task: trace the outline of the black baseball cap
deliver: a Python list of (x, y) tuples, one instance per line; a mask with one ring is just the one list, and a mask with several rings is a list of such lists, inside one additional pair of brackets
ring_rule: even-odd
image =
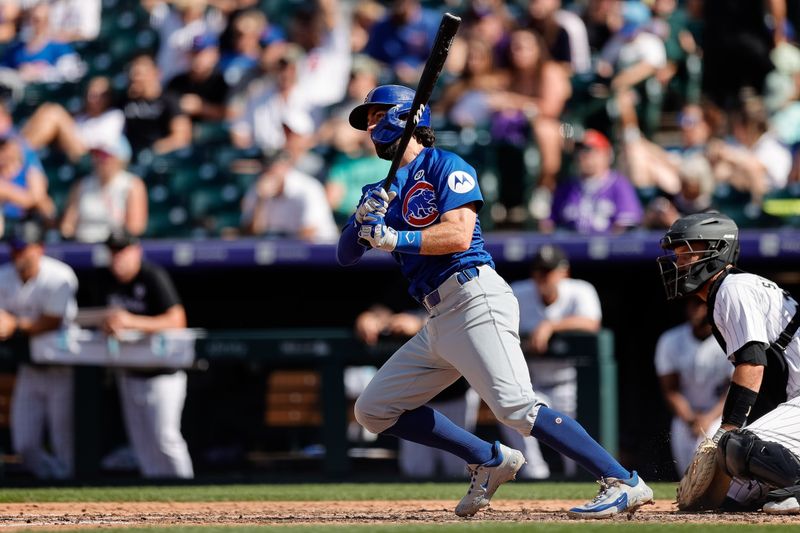
[(14, 250), (21, 250), (31, 245), (44, 243), (45, 233), (45, 228), (43, 222), (37, 218), (26, 218), (12, 225), (5, 239), (9, 246)]
[(551, 244), (545, 244), (540, 247), (534, 255), (531, 264), (531, 270), (548, 272), (556, 269), (569, 267), (569, 260), (567, 255), (561, 247)]
[(132, 245), (138, 244), (140, 241), (138, 237), (123, 229), (112, 231), (105, 243), (108, 248), (113, 251), (118, 251)]

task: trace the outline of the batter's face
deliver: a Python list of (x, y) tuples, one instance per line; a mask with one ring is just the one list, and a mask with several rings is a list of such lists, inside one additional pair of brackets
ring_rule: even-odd
[[(387, 109), (387, 105), (375, 105), (368, 110), (367, 119), (367, 131), (370, 135), (377, 125), (386, 115)], [(391, 143), (386, 144), (373, 142), (377, 155), (382, 159), (392, 161), (398, 149), (400, 138)]]

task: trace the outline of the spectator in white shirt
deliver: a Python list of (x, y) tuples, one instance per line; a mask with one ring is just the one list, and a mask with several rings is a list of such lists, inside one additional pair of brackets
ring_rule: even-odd
[(83, 110), (73, 118), (72, 114), (59, 104), (53, 103), (43, 103), (32, 115), (22, 130), (22, 134), (32, 148), (38, 150), (55, 142), (58, 146), (73, 162), (87, 153), (89, 147), (103, 143), (114, 142), (122, 136), (125, 123), (123, 111), (112, 107), (112, 92), (109, 79), (102, 77), (96, 77), (91, 79), (87, 85)]
[(280, 153), (275, 156), (266, 159), (264, 172), (245, 195), (242, 204), (242, 225), (245, 232), (254, 235), (266, 235), (299, 239), (314, 242), (334, 242), (338, 237), (338, 231), (322, 185), (319, 181), (293, 168), (291, 158), (285, 153)]
[(61, 42), (88, 41), (95, 40), (99, 34), (101, 22), (101, 0), (49, 0), (50, 10), (50, 21), (51, 31), (54, 37)]

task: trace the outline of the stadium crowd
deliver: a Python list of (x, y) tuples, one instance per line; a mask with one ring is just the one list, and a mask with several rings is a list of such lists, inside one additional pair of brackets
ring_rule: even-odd
[(15, 0), (0, 5), (0, 199), (6, 226), (33, 210), (51, 221), (51, 237), (98, 243), (119, 227), (146, 237), (232, 237), (249, 234), (330, 242), (357, 202), (362, 185), (383, 176), (389, 164), (377, 158), (367, 137), (349, 127), (345, 114), (376, 84), (395, 82), (415, 86), (445, 9), (460, 14), (464, 20), (432, 102), (438, 144), (463, 155), (478, 169), (489, 215), (483, 217), (490, 229), (600, 233), (666, 227), (680, 215), (717, 207), (745, 227), (785, 225), (799, 222), (800, 64), (793, 3), (709, 0), (461, 0), (457, 1), (377, 0)]

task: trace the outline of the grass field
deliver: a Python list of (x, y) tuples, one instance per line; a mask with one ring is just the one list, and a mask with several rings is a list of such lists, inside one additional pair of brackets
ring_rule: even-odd
[(74, 488), (0, 489), (0, 529), (64, 532), (69, 530), (102, 528), (103, 532), (148, 533), (152, 532), (247, 533), (257, 531), (310, 532), (390, 532), (439, 533), (482, 531), (514, 532), (597, 533), (721, 532), (733, 529), (745, 531), (761, 529), (771, 532), (800, 531), (800, 517), (769, 517), (761, 513), (717, 514), (704, 513), (689, 515), (673, 511), (675, 484), (653, 484), (657, 505), (644, 507), (632, 519), (622, 516), (610, 521), (588, 522), (567, 520), (563, 511), (575, 502), (591, 498), (597, 487), (590, 483), (518, 483), (504, 485), (493, 500), (491, 509), (472, 519), (458, 519), (451, 511), (464, 492), (466, 483), (382, 484), (304, 484)]
[[(460, 483), (407, 483), (389, 484), (367, 483), (241, 485), (133, 487), (45, 488), (0, 490), (0, 503), (87, 502), (170, 502), (263, 501), (317, 501), (414, 500), (459, 500), (467, 488), (467, 481)], [(505, 484), (498, 493), (498, 497), (509, 499), (549, 500), (554, 499), (588, 499), (596, 492), (597, 486), (590, 483), (531, 483), (517, 482)], [(674, 499), (676, 485), (672, 483), (652, 483), (656, 499)]]

